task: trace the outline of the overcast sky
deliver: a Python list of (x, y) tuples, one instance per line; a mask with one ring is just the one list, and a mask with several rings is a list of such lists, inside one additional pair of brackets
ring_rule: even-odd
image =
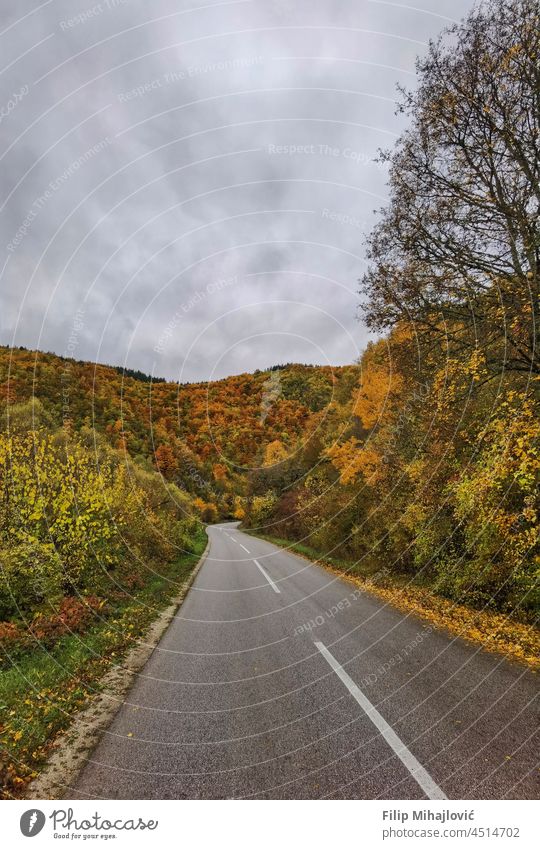
[(440, 29), (472, 8), (471, 0), (415, 0), (415, 4), (369, 0), (175, 0), (103, 0), (94, 5), (83, 0), (2, 0), (0, 15), (1, 291), (0, 341), (139, 369), (175, 380), (204, 380), (290, 361), (337, 364), (353, 363), (369, 337), (358, 315), (358, 279), (364, 268), (364, 237), (374, 222), (373, 210), (385, 204), (386, 171), (373, 161), (379, 147), (391, 147), (404, 122), (395, 113), (396, 85), (415, 86), (414, 61)]

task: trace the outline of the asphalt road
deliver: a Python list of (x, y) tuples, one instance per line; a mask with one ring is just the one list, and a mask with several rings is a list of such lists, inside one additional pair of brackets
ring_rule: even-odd
[(148, 798), (383, 798), (396, 799), (449, 798), (536, 798), (538, 794), (537, 677), (522, 667), (439, 632), (301, 558), (227, 525), (209, 527), (210, 547), (206, 561), (186, 599), (68, 796), (81, 799)]

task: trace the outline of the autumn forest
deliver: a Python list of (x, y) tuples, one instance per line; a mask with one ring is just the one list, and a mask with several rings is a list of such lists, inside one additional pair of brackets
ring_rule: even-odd
[(373, 585), (410, 585), (477, 611), (492, 611), (529, 627), (536, 621), (540, 604), (539, 578), (540, 378), (537, 355), (540, 229), (540, 30), (533, 0), (510, 4), (493, 0), (491, 15), (476, 14), (456, 28), (458, 49), (435, 42), (418, 66), (419, 88), (401, 98), (410, 126), (392, 150), (380, 154), (389, 165), (389, 201), (367, 243), (368, 267), (357, 286), (362, 318), (374, 334), (358, 362), (336, 367), (276, 362), (263, 371), (239, 374), (211, 383), (176, 384), (135, 372), (18, 347), (0, 348), (0, 559), (0, 632), (6, 658), (27, 664), (37, 643), (72, 657), (74, 634), (91, 635), (76, 666), (88, 670), (72, 685), (45, 669), (36, 674), (37, 689), (49, 696), (12, 716), (3, 731), (6, 756), (1, 766), (8, 794), (17, 794), (35, 772), (52, 737), (103, 670), (105, 648), (121, 655), (153, 617), (162, 597), (170, 596), (206, 547), (205, 526), (223, 520), (239, 520), (243, 529), (286, 545)]

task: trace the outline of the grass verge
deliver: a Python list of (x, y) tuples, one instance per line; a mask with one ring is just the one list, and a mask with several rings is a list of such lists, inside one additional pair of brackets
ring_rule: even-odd
[(193, 543), (194, 553), (181, 556), (176, 562), (161, 567), (160, 574), (151, 574), (145, 585), (108, 611), (107, 617), (95, 624), (82, 634), (71, 634), (61, 638), (52, 649), (38, 647), (11, 659), (4, 650), (0, 672), (0, 744), (1, 748), (0, 775), (1, 798), (7, 799), (20, 797), (30, 780), (36, 777), (45, 762), (58, 735), (68, 727), (74, 714), (85, 706), (100, 690), (100, 682), (107, 671), (124, 657), (176, 594), (197, 564), (206, 545), (207, 538), (203, 528)]
[(391, 575), (387, 572), (379, 572), (374, 575), (360, 575), (351, 571), (355, 568), (351, 562), (334, 558), (326, 558), (314, 549), (304, 544), (267, 535), (256, 534), (246, 529), (242, 530), (281, 547), (289, 549), (295, 553), (326, 568), (339, 577), (373, 594), (406, 613), (412, 613), (428, 621), (434, 626), (445, 629), (454, 635), (480, 646), (486, 650), (501, 653), (510, 659), (524, 663), (533, 669), (540, 669), (540, 631), (537, 627), (515, 621), (509, 616), (491, 611), (475, 609), (455, 602), (436, 594), (427, 586), (416, 586), (404, 577)]

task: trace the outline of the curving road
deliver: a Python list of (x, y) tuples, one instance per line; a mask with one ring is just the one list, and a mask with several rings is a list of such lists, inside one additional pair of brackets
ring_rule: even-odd
[(421, 620), (407, 616), (322, 569), (267, 542), (238, 531), (234, 523), (209, 527), (209, 553), (186, 599), (70, 793), (73, 798), (127, 799), (232, 798), (536, 798), (538, 794), (537, 677), (525, 669), (426, 626)]

